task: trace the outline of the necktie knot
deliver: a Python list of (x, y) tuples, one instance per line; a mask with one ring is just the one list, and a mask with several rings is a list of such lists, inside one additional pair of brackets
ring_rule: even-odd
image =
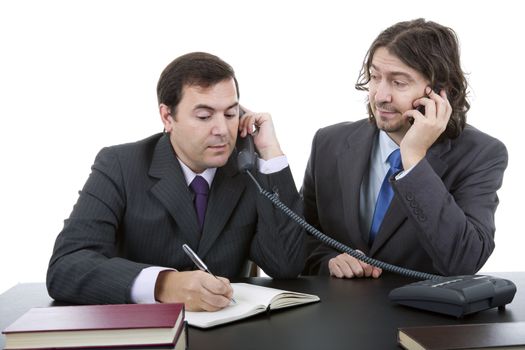
[(192, 182), (191, 182), (190, 186), (194, 193), (198, 195), (207, 195), (209, 190), (209, 186), (207, 182), (204, 178), (200, 176), (196, 176)]

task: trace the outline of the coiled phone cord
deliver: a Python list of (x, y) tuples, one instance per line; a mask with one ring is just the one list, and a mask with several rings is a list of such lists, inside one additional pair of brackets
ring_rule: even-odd
[(263, 188), (261, 186), (249, 170), (244, 170), (254, 182), (258, 188), (260, 193), (268, 199), (278, 208), (318, 240), (331, 247), (341, 252), (347, 253), (351, 256), (368, 264), (382, 269), (383, 270), (409, 277), (417, 279), (426, 280), (430, 279), (434, 280), (442, 278), (442, 276), (426, 273), (404, 268), (371, 258), (327, 236), (308, 223), (279, 200), (277, 194), (269, 192)]

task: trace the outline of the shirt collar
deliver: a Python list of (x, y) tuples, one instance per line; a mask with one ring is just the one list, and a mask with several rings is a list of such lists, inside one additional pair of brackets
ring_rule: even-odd
[(389, 156), (393, 151), (399, 148), (399, 147), (390, 137), (385, 131), (381, 130), (380, 129), (379, 136), (379, 149), (381, 160), (386, 164)]
[(207, 181), (209, 186), (211, 187), (212, 182), (214, 178), (217, 168), (209, 168), (203, 171), (202, 173), (198, 174), (194, 172), (185, 164), (178, 158), (177, 159), (181, 166), (187, 185), (189, 186), (193, 180), (197, 175), (201, 176)]

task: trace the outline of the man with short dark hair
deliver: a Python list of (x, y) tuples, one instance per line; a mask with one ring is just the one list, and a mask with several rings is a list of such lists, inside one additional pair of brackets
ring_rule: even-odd
[[(398, 23), (382, 32), (372, 44), (365, 58), (356, 89), (368, 91), (368, 120), (342, 123), (321, 129), (315, 135), (302, 189), (306, 219), (325, 233), (373, 258), (424, 272), (446, 275), (473, 274), (481, 268), (494, 249), (494, 216), (498, 201), (496, 191), (500, 188), (507, 163), (507, 150), (501, 142), (466, 124), (467, 102), (467, 82), (461, 68), (457, 37), (453, 30), (433, 22), (418, 19)], [(308, 243), (309, 256), (304, 274), (328, 274), (341, 278), (364, 277), (379, 277), (382, 271), (311, 239)]]
[[(233, 293), (228, 278), (245, 276), (249, 259), (271, 276), (281, 278), (297, 277), (304, 265), (304, 232), (260, 196), (248, 176), (239, 172), (235, 164), (235, 147), (237, 138), (252, 134), (259, 156), (257, 177), (264, 187), (278, 191), (282, 201), (296, 210), (300, 210), (301, 204), (287, 161), (280, 148), (270, 114), (248, 112), (240, 119), (239, 91), (233, 69), (218, 57), (205, 53), (191, 53), (173, 60), (162, 73), (157, 88), (160, 115), (165, 131), (137, 142), (105, 148), (98, 154), (89, 177), (70, 216), (56, 241), (47, 276), (48, 292), (53, 298), (75, 303), (125, 303), (184, 302), (188, 310), (217, 310), (229, 305)], [(196, 269), (195, 265), (183, 251), (182, 244), (188, 244), (218, 278)]]

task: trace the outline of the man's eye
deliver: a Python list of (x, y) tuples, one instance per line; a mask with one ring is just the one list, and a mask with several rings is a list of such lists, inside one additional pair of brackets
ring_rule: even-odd
[(212, 115), (207, 114), (203, 114), (201, 115), (197, 115), (197, 118), (201, 120), (206, 120), (212, 117), (210, 116)]
[(229, 119), (231, 119), (237, 117), (237, 114), (235, 113), (229, 113), (225, 114), (225, 117)]
[(407, 83), (400, 81), (394, 80), (393, 83), (394, 86), (397, 87), (402, 88), (408, 85), (407, 84)]

